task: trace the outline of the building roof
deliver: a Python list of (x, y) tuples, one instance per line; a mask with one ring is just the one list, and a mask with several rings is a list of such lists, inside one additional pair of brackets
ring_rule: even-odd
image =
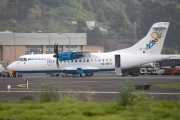
[[(49, 45), (50, 42), (50, 45), (55, 45), (53, 44), (58, 43), (60, 45), (87, 45), (87, 34), (85, 33), (61, 33), (63, 34), (55, 33), (20, 33), (4, 32), (0, 32), (0, 45), (33, 45)], [(70, 44), (69, 42), (70, 40)]]

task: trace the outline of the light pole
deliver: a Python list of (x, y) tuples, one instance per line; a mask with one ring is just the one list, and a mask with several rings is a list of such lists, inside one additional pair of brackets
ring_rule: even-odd
[(48, 36), (49, 40), (49, 54), (50, 52), (50, 38), (49, 34), (45, 32)]
[(40, 33), (44, 33), (48, 36), (49, 40), (49, 54), (50, 52), (50, 37), (48, 33), (41, 31), (37, 31)]
[(14, 60), (16, 60), (16, 55), (15, 42), (15, 36), (13, 32), (10, 33), (13, 35), (14, 39)]
[(58, 33), (61, 35), (66, 35), (64, 36), (68, 37), (69, 41), (69, 47), (68, 51), (70, 51), (70, 38), (67, 34), (63, 33)]

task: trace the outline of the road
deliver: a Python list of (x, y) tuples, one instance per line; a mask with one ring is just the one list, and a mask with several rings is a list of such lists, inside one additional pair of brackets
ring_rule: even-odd
[[(164, 83), (180, 83), (180, 76), (176, 76), (172, 75), (168, 76), (156, 75), (149, 75), (134, 77), (124, 77), (118, 76), (113, 73), (103, 72), (105, 73), (97, 73), (95, 74), (91, 77), (50, 77), (49, 75), (45, 74), (24, 74), (23, 78), (10, 78), (6, 77), (4, 78), (0, 78), (0, 100), (13, 100), (17, 101), (20, 98), (24, 96), (31, 95), (38, 99), (39, 92), (44, 90), (42, 86), (46, 85), (49, 87), (53, 86), (54, 89), (57, 89), (58, 92), (63, 93), (72, 93), (79, 94), (80, 98), (84, 96), (91, 96), (92, 99), (96, 101), (112, 101), (116, 100), (119, 94), (119, 93), (126, 85), (128, 83), (131, 85), (133, 92), (140, 92), (134, 88), (137, 85), (149, 85), (151, 89), (147, 90), (143, 90), (149, 95), (153, 95), (157, 99), (179, 99), (180, 93), (180, 89), (178, 90), (162, 89), (152, 86), (155, 84)], [(8, 93), (7, 86), (10, 85), (11, 87), (10, 91)], [(25, 79), (29, 80), (28, 81), (28, 90), (27, 87), (27, 83), (23, 81)]]

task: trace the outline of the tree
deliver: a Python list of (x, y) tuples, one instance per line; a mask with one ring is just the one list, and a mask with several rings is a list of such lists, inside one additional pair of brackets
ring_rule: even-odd
[(90, 1), (83, 1), (82, 6), (83, 4), (84, 9), (88, 10), (89, 11), (93, 8), (91, 6), (89, 2)]
[(100, 28), (95, 27), (93, 30), (87, 29), (86, 33), (87, 31), (87, 44), (90, 45), (101, 45), (102, 41), (103, 43), (102, 38), (103, 38), (102, 33), (99, 29)]
[(77, 22), (77, 26), (83, 28), (87, 28), (87, 25), (85, 21), (81, 19), (82, 20), (78, 20)]

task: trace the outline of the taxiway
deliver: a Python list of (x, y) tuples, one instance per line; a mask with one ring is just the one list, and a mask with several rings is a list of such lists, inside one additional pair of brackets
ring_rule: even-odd
[[(51, 85), (55, 88), (57, 88), (56, 90), (61, 93), (73, 93), (78, 94), (82, 97), (87, 95), (91, 96), (92, 99), (96, 101), (111, 101), (116, 100), (118, 96), (120, 91), (128, 85), (125, 84), (130, 84), (134, 93), (139, 92), (139, 91), (135, 89), (136, 84), (137, 85), (149, 85), (151, 89), (147, 90), (143, 90), (147, 93), (146, 94), (155, 96), (158, 99), (179, 99), (180, 93), (180, 89), (161, 89), (154, 86), (155, 84), (170, 83), (180, 83), (180, 76), (176, 76), (172, 75), (168, 76), (156, 75), (149, 75), (134, 77), (123, 77), (115, 75), (112, 73), (97, 73), (90, 77), (50, 77), (49, 75), (45, 74), (26, 74), (21, 78), (12, 78), (4, 77), (0, 78), (0, 100), (15, 100), (15, 101), (24, 96), (31, 95), (35, 97), (36, 98), (38, 98), (39, 92), (43, 91), (42, 86), (46, 84)], [(27, 87), (27, 83), (23, 80), (25, 79), (29, 80), (28, 81), (28, 90)], [(8, 91), (7, 86), (10, 85), (11, 87), (10, 91)]]

